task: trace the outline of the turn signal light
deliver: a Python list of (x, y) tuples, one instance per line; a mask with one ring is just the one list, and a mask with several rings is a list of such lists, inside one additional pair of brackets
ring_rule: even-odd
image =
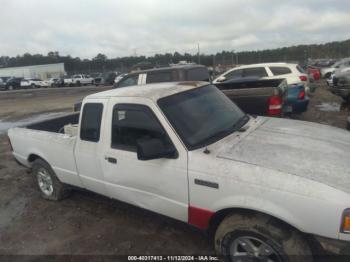
[(340, 231), (343, 233), (350, 233), (350, 209), (345, 209), (343, 213), (341, 226)]

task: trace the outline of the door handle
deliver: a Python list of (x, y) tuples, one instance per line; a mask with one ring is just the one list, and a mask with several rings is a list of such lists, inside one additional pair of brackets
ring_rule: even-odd
[(105, 156), (105, 161), (106, 159), (109, 163), (116, 164), (117, 164), (117, 159), (112, 157)]

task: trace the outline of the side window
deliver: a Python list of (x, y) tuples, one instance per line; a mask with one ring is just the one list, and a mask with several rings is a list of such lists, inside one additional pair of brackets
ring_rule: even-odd
[(124, 87), (136, 85), (138, 84), (138, 79), (139, 75), (137, 74), (135, 75), (134, 75), (127, 77), (126, 78), (121, 80), (118, 86), (119, 87)]
[(225, 75), (226, 79), (232, 79), (241, 78), (242, 76), (243, 70), (235, 70), (231, 72), (230, 72)]
[(171, 82), (172, 80), (172, 73), (171, 71), (168, 71), (164, 72), (157, 72), (147, 73), (146, 83), (156, 83), (167, 82)]
[(148, 107), (140, 105), (127, 105), (116, 105), (113, 110), (112, 129), (112, 138), (111, 147), (113, 148), (135, 152), (136, 152), (136, 141), (144, 139), (153, 139), (155, 138), (163, 140), (164, 144), (166, 145), (171, 143), (165, 131), (156, 118), (153, 113)]
[(210, 81), (210, 77), (209, 72), (207, 68), (195, 68), (197, 69), (192, 69), (188, 70), (187, 74), (187, 78), (186, 81)]
[(243, 76), (246, 77), (264, 77), (268, 76), (266, 71), (265, 68), (261, 67), (256, 67), (258, 68), (251, 68), (243, 69)]
[(287, 67), (269, 67), (269, 68), (273, 74), (273, 75), (277, 76), (275, 75), (281, 75), (290, 74), (293, 72)]
[(94, 142), (98, 142), (100, 138), (100, 131), (101, 121), (103, 109), (103, 105), (100, 103), (87, 103), (84, 105), (82, 117), (81, 124), (80, 136), (81, 140), (89, 141)]

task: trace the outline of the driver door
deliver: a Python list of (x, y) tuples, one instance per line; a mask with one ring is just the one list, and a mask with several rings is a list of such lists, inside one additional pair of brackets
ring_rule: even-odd
[[(103, 151), (105, 157), (101, 160), (107, 189), (110, 196), (125, 202), (187, 222), (188, 214), (188, 191), (187, 168), (187, 152), (157, 107), (149, 100), (140, 98), (131, 100), (127, 98), (112, 98), (109, 103), (107, 115), (106, 124), (110, 128), (106, 128), (104, 136), (105, 140)], [(139, 160), (137, 156), (136, 141), (139, 139), (153, 139), (151, 138), (163, 139), (165, 143), (168, 143), (176, 149), (177, 153), (175, 158), (165, 158), (143, 161)]]

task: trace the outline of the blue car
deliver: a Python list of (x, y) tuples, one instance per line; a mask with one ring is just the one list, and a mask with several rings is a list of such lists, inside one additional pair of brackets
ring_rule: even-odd
[(297, 84), (295, 85), (290, 85), (288, 88), (288, 95), (285, 107), (285, 113), (302, 113), (306, 111), (307, 111), (308, 106), (309, 102), (309, 99), (306, 94), (304, 85), (302, 84)]

